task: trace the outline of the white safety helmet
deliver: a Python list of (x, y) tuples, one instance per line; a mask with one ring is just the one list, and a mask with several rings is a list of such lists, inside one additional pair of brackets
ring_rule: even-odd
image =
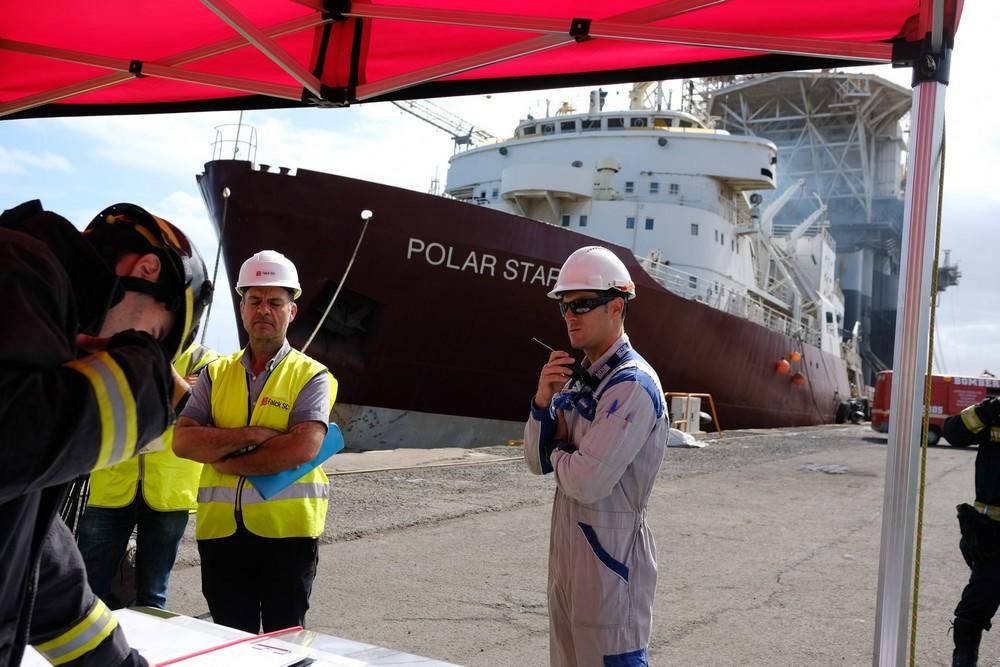
[(293, 300), (300, 296), (301, 290), (296, 268), (292, 262), (281, 253), (271, 250), (264, 250), (255, 254), (244, 262), (240, 269), (236, 289), (237, 293), (242, 297), (246, 289), (253, 287), (282, 287), (293, 290)]
[(614, 290), (621, 292), (627, 301), (637, 296), (635, 286), (623, 262), (609, 249), (599, 246), (587, 246), (574, 251), (562, 265), (555, 286), (547, 295), (553, 299), (560, 299), (562, 293), (573, 291), (596, 291), (600, 292)]

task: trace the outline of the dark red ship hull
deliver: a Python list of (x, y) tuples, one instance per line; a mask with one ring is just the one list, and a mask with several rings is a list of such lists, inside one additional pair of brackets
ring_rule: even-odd
[[(235, 275), (242, 261), (262, 248), (284, 252), (297, 265), (303, 289), (298, 316), (288, 334), (293, 345), (300, 348), (314, 329), (344, 273), (362, 228), (361, 209), (375, 213), (341, 294), (307, 352), (331, 368), (340, 383), (338, 403), (498, 420), (524, 420), (546, 351), (530, 340), (533, 336), (557, 348), (566, 346), (566, 332), (555, 303), (545, 296), (562, 262), (575, 248), (601, 242), (563, 228), (432, 195), (305, 170), (293, 175), (255, 171), (247, 161), (208, 162), (198, 182), (217, 228), (226, 217), (222, 246), (229, 275)], [(851, 396), (844, 361), (794, 339), (667, 291), (644, 272), (628, 249), (604, 243), (624, 260), (638, 286), (625, 325), (635, 347), (656, 369), (666, 391), (711, 393), (723, 428), (779, 427), (834, 422), (838, 400)], [(776, 373), (776, 363), (798, 350), (802, 355), (787, 374)], [(805, 375), (804, 385), (791, 382), (796, 372)], [(221, 195), (229, 187), (228, 203)]]

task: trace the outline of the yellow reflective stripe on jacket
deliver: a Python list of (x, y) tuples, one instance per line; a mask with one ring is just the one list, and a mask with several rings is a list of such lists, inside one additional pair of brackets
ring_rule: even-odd
[[(324, 529), (328, 502), (329, 482), (321, 467), (313, 469), (272, 499), (266, 501), (245, 477), (222, 474), (209, 465), (205, 465), (201, 476), (196, 533), (197, 539), (212, 539), (228, 537), (236, 531), (236, 513), (241, 511), (243, 523), (250, 532), (265, 537), (318, 537)], [(288, 431), (290, 413), (301, 390), (319, 373), (328, 373), (324, 366), (297, 351), (293, 350), (274, 367), (254, 406), (249, 406), (249, 390), (246, 370), (241, 361), (244, 351), (219, 359), (208, 368), (212, 383), (211, 407), (213, 424), (220, 428), (241, 428), (249, 425), (269, 428), (283, 433)], [(335, 394), (335, 380), (330, 376), (330, 404), (331, 410)]]
[(135, 400), (130, 387), (121, 368), (107, 352), (100, 352), (85, 358), (68, 362), (67, 366), (83, 374), (89, 382), (97, 398), (101, 425), (101, 436), (99, 453), (94, 468), (102, 468), (132, 457), (135, 450), (137, 434), (137, 421)]
[(975, 405), (971, 405), (960, 412), (962, 421), (966, 428), (972, 433), (978, 433), (984, 429), (985, 425), (981, 420), (975, 410)]
[[(202, 463), (177, 457), (172, 451), (173, 427), (169, 427), (160, 437), (165, 441), (162, 450), (134, 457), (91, 473), (88, 506), (107, 508), (127, 507), (135, 498), (139, 481), (142, 477), (142, 496), (148, 506), (159, 511), (194, 510), (197, 506), (197, 492)], [(199, 371), (220, 356), (215, 351), (193, 343), (172, 363), (178, 373), (185, 377)]]
[(55, 638), (34, 646), (52, 665), (61, 665), (74, 660), (94, 649), (110, 635), (118, 625), (117, 619), (100, 599), (96, 598), (95, 603), (86, 616), (65, 632)]

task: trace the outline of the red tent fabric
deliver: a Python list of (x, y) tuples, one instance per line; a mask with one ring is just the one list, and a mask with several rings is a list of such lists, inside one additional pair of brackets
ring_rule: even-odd
[[(353, 2), (342, 0), (107, 0), (91, 3), (61, 0), (5, 0), (0, 30), (0, 118), (67, 115), (347, 104), (362, 101), (416, 98), (549, 87), (825, 67), (909, 59), (927, 32), (928, 0), (619, 0), (613, 3), (578, 0), (483, 2), (479, 0), (408, 0)], [(945, 33), (953, 35), (962, 1), (947, 0)]]

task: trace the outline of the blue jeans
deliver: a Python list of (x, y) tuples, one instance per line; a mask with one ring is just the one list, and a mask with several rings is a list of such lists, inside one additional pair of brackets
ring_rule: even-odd
[(136, 604), (165, 609), (168, 580), (188, 519), (188, 510), (160, 512), (150, 508), (143, 499), (140, 485), (132, 504), (121, 508), (102, 508), (87, 506), (80, 520), (78, 542), (86, 567), (90, 585), (96, 595), (107, 602), (111, 594), (111, 584), (125, 554), (133, 529), (137, 527), (137, 543), (135, 569)]

